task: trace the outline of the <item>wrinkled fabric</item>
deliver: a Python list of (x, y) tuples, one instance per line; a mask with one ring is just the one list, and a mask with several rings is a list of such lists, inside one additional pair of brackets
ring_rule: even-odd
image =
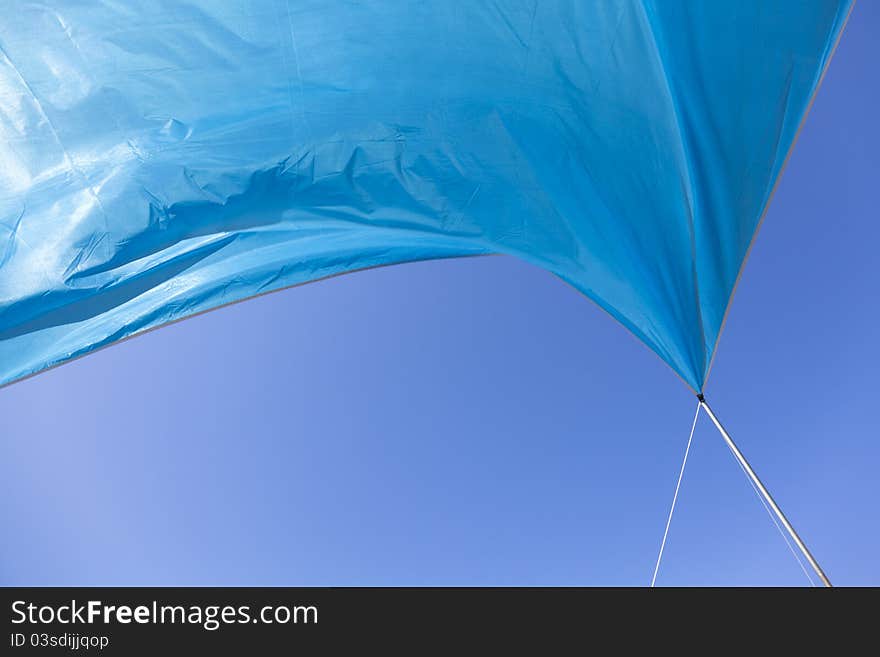
[(626, 1), (446, 0), (411, 2), (388, 0), (42, 0), (6, 0), (0, 19), (0, 384), (7, 383), (156, 326), (256, 294), (367, 267), (417, 260), (490, 253), (511, 254), (547, 269), (580, 290), (642, 340), (695, 390), (702, 390), (736, 279), (766, 204), (850, 9), (849, 0)]

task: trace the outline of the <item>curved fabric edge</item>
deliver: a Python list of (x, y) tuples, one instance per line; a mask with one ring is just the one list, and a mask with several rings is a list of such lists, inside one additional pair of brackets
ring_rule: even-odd
[(699, 392), (703, 392), (709, 379), (718, 350), (718, 346), (730, 312), (735, 295), (750, 255), (780, 181), (790, 159), (825, 77), (830, 65), (856, 4), (856, 0), (853, 0), (849, 6), (845, 16), (836, 28), (836, 33), (824, 55), (821, 71), (813, 87), (808, 104), (800, 119), (797, 129), (788, 149), (782, 164), (774, 178), (771, 189), (765, 202), (758, 222), (750, 240), (749, 245), (741, 263), (732, 289), (727, 301), (719, 330), (710, 351), (708, 363)]
[[(359, 258), (356, 265), (349, 267), (322, 267), (317, 270), (319, 274), (301, 272), (284, 278), (253, 292), (239, 295), (229, 295), (220, 303), (211, 302), (215, 295), (209, 294), (199, 303), (193, 305), (178, 314), (151, 318), (149, 314), (140, 315), (136, 323), (120, 321), (117, 326), (106, 326), (101, 333), (105, 334), (79, 349), (66, 353), (27, 359), (27, 363), (0, 371), (0, 389), (26, 380), (96, 352), (159, 329), (217, 310), (271, 294), (349, 274), (396, 265), (427, 261), (493, 255), (497, 255), (486, 249), (475, 247), (450, 246), (446, 248), (434, 247), (421, 253), (409, 246), (379, 248), (373, 258)], [(229, 286), (229, 281), (223, 282), (214, 280), (211, 286), (220, 289)], [(237, 272), (230, 278), (241, 277), (246, 272)], [(59, 328), (68, 330), (69, 324), (62, 324)], [(10, 361), (6, 358), (0, 358), (4, 365)], [(0, 342), (0, 347), (7, 346), (11, 352), (11, 347)], [(87, 319), (84, 324), (95, 323)], [(50, 334), (48, 342), (54, 342)], [(26, 338), (35, 334), (25, 334)], [(107, 322), (104, 315), (102, 323)]]

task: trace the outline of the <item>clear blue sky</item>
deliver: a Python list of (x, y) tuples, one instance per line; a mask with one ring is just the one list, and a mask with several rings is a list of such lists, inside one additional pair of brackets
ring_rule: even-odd
[[(151, 333), (0, 390), (0, 584), (63, 585), (644, 585), (649, 583), (695, 404), (692, 394), (658, 358), (582, 296), (547, 273), (504, 256), (403, 265), (341, 277), (239, 304)], [(708, 386), (707, 397), (836, 585), (880, 585), (880, 499), (877, 365), (880, 275), (877, 265), (880, 131), (877, 126), (880, 3), (860, 2), (855, 10), (781, 182), (739, 287)], [(666, 585), (802, 585), (808, 582), (706, 416), (701, 417), (658, 583)]]

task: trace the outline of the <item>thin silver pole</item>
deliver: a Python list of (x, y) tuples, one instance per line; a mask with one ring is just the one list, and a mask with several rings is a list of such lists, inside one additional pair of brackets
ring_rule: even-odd
[(720, 433), (728, 446), (745, 471), (767, 502), (779, 520), (785, 528), (826, 587), (832, 587), (831, 582), (774, 500), (767, 489), (760, 480), (730, 436), (707, 403), (702, 395), (697, 395), (701, 405)]

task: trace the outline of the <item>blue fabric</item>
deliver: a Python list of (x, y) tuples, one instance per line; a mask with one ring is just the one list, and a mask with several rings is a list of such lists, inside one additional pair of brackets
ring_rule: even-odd
[(733, 287), (767, 201), (850, 8), (848, 0), (630, 1), (439, 0), (422, 2), (386, 0), (155, 0), (129, 3), (106, 0), (7, 1), (0, 19), (0, 385), (145, 330), (259, 293), (367, 267), (423, 259), (491, 253), (510, 254), (544, 267), (583, 292), (647, 344), (695, 390), (702, 389)]

